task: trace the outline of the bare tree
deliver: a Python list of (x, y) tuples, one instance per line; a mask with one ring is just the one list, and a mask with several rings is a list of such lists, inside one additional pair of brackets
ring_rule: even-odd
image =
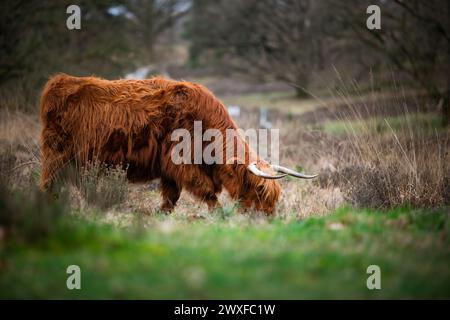
[(431, 97), (439, 99), (443, 105), (442, 122), (446, 126), (450, 124), (449, 86), (448, 79), (450, 36), (448, 12), (448, 2), (444, 0), (431, 0), (427, 1), (409, 0), (378, 1), (382, 14), (382, 30), (369, 30), (364, 27), (366, 16), (360, 14), (375, 1), (346, 1), (332, 0), (331, 3), (347, 37), (353, 37), (369, 48), (383, 57), (398, 70), (406, 74), (420, 87), (425, 89)]
[(296, 86), (298, 96), (305, 96), (306, 92), (302, 89), (307, 87), (311, 70), (320, 62), (320, 49), (322, 38), (314, 36), (318, 27), (315, 23), (317, 19), (312, 18), (316, 11), (317, 5), (311, 0), (254, 0), (242, 1), (232, 0), (215, 2), (213, 6), (207, 7), (203, 0), (196, 0), (193, 6), (193, 14), (204, 17), (202, 23), (193, 20), (194, 25), (191, 30), (192, 38), (198, 37), (194, 41), (193, 50), (194, 54), (204, 48), (213, 48), (219, 51), (235, 69), (260, 76), (271, 77)]
[(116, 74), (128, 60), (123, 58), (126, 54), (127, 43), (125, 34), (118, 31), (125, 29), (126, 21), (121, 17), (116, 17), (109, 15), (107, 9), (115, 4), (115, 0), (101, 0), (94, 2), (85, 0), (81, 0), (77, 3), (82, 9), (82, 30), (70, 31), (66, 28), (66, 8), (73, 2), (69, 0), (61, 1), (17, 0), (19, 1), (3, 1), (0, 5), (0, 83), (9, 81), (22, 77), (27, 77), (29, 83), (31, 74), (40, 82), (44, 81), (49, 74), (56, 72), (75, 72), (79, 74), (95, 72), (99, 74), (108, 75)]
[(186, 0), (130, 0), (126, 5), (127, 8), (132, 17), (131, 20), (134, 22), (133, 31), (137, 36), (137, 40), (141, 46), (148, 61), (154, 60), (154, 47), (160, 35), (165, 31), (174, 25), (174, 23), (188, 12), (189, 8), (189, 2)]

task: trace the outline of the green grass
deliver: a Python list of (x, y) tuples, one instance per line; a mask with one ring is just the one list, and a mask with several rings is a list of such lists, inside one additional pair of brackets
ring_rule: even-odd
[(385, 118), (376, 117), (371, 119), (359, 120), (343, 120), (329, 121), (311, 126), (312, 129), (321, 129), (331, 135), (344, 135), (363, 132), (379, 132), (377, 133), (389, 132), (393, 130), (396, 132), (407, 129), (409, 127), (416, 131), (421, 131), (427, 133), (432, 133), (436, 130), (442, 130), (440, 115), (432, 113), (418, 113), (404, 116), (389, 117)]
[(296, 97), (294, 92), (287, 91), (287, 92), (275, 92), (265, 92), (248, 94), (244, 94), (233, 96), (228, 96), (221, 99), (226, 105), (237, 105), (248, 109), (257, 108), (275, 109), (294, 115), (300, 115), (307, 112), (315, 110), (318, 107), (322, 105), (322, 103), (313, 98), (305, 99), (300, 99)]
[[(62, 224), (58, 231), (32, 245), (10, 242), (2, 244), (0, 259), (0, 298), (196, 298), (203, 299), (226, 298), (247, 299), (352, 298), (450, 298), (450, 250), (449, 241), (450, 221), (448, 212), (415, 211), (400, 209), (386, 213), (362, 210), (342, 209), (329, 216), (288, 223), (278, 219), (266, 221), (250, 218), (239, 220), (236, 213), (212, 221), (206, 219), (187, 223), (163, 216), (147, 217), (150, 226), (143, 228), (119, 228), (106, 224), (83, 220)], [(380, 265), (382, 276), (382, 290), (371, 290), (366, 289), (367, 267), (373, 264)], [(66, 267), (73, 264), (81, 267), (81, 290), (66, 290)]]

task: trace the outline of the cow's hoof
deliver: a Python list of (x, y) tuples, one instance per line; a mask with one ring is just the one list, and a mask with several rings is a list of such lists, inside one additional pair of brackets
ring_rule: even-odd
[(162, 205), (160, 209), (161, 212), (167, 214), (167, 215), (169, 214), (173, 211), (174, 207), (171, 205)]

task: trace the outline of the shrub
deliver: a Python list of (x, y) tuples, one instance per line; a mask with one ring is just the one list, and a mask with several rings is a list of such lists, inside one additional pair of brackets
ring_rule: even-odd
[(2, 235), (7, 239), (13, 239), (26, 242), (33, 243), (47, 236), (55, 231), (58, 227), (62, 217), (68, 214), (69, 209), (62, 195), (58, 200), (54, 199), (35, 188), (28, 191), (26, 195), (20, 192), (8, 190), (1, 182), (0, 187), (0, 227)]
[(342, 168), (341, 173), (347, 182), (347, 195), (353, 204), (371, 207), (392, 207), (405, 204), (421, 207), (430, 207), (450, 205), (450, 187), (449, 183), (450, 171), (450, 159), (447, 151), (450, 146), (448, 133), (444, 134), (436, 134), (436, 137), (422, 137), (411, 131), (409, 134), (398, 135), (392, 132), (386, 137), (370, 136), (362, 135), (351, 142), (349, 154), (353, 156), (348, 165)]
[(87, 203), (98, 207), (104, 209), (120, 204), (126, 199), (128, 192), (128, 186), (127, 182), (126, 171), (119, 167), (114, 167), (105, 165), (98, 162), (94, 162), (89, 164), (83, 168), (80, 176), (79, 187), (82, 195)]
[[(395, 130), (388, 119), (384, 119), (383, 130), (379, 130), (380, 123), (372, 121), (371, 118), (362, 115), (366, 111), (349, 104), (349, 113), (343, 116), (343, 120), (346, 125), (347, 139), (342, 144), (339, 156), (338, 169), (339, 181), (345, 192), (347, 199), (353, 204), (361, 207), (384, 208), (406, 205), (411, 205), (417, 207), (428, 207), (445, 206), (450, 204), (450, 135), (450, 131), (439, 127), (425, 128), (417, 126), (415, 114), (409, 114), (407, 104), (403, 102), (404, 113), (396, 119)], [(353, 127), (355, 117), (360, 125), (357, 130)]]
[(12, 146), (4, 144), (0, 142), (0, 148), (4, 147), (0, 153), (0, 178), (4, 184), (9, 186), (10, 189), (19, 189), (24, 190), (35, 187), (39, 178), (40, 173), (39, 162), (28, 156), (32, 151), (16, 145)]

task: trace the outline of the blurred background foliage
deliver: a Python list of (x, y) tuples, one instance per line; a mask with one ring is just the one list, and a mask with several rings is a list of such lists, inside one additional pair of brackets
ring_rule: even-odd
[[(57, 71), (86, 76), (92, 74), (109, 78), (122, 77), (140, 67), (151, 65), (150, 72), (178, 77), (195, 72), (203, 76), (210, 74), (226, 76), (232, 73), (244, 74), (257, 81), (280, 81), (294, 87), (298, 97), (306, 97), (315, 83), (329, 84), (335, 76), (330, 70), (337, 69), (360, 83), (369, 83), (374, 74), (378, 79), (394, 79), (405, 85), (421, 89), (438, 100), (443, 99), (443, 122), (448, 125), (449, 117), (448, 99), (449, 39), (448, 2), (444, 0), (417, 1), (387, 0), (316, 1), (308, 0), (220, 0), (216, 1), (198, 0), (115, 0), (77, 1), (82, 13), (81, 30), (69, 31), (66, 27), (66, 8), (73, 2), (64, 0), (30, 1), (3, 1), (0, 7), (0, 85), (4, 88), (18, 88), (35, 102), (38, 91), (49, 76)], [(366, 9), (372, 3), (381, 7), (382, 30), (367, 30), (366, 25)]]

